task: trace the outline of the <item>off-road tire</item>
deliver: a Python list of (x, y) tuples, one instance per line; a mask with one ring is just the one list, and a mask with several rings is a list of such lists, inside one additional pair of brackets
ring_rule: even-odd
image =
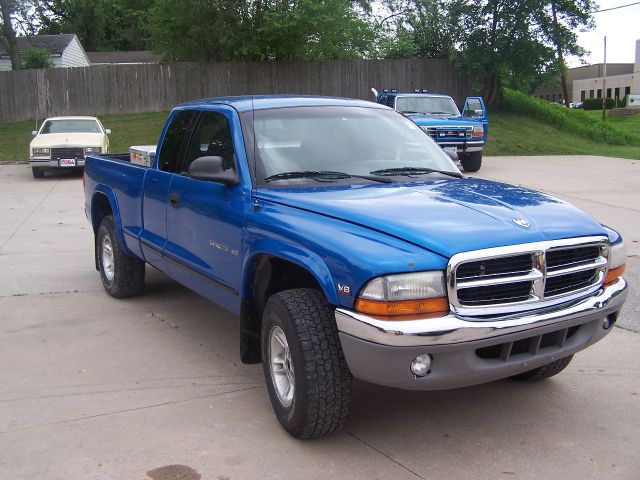
[[(263, 369), (270, 399), (277, 418), (286, 431), (296, 438), (309, 438), (322, 436), (340, 430), (348, 417), (350, 407), (352, 377), (343, 354), (334, 315), (334, 310), (320, 291), (312, 289), (292, 289), (277, 293), (270, 297), (264, 310), (261, 331)], [(286, 336), (294, 370), (294, 387), (293, 402), (286, 408), (277, 396), (272, 376), (270, 354), (270, 333), (276, 326), (280, 327)]]
[(463, 169), (467, 172), (476, 172), (480, 170), (482, 162), (482, 152), (471, 152), (469, 153), (462, 153), (458, 155), (458, 157), (462, 165)]
[[(143, 290), (145, 277), (145, 263), (138, 258), (126, 254), (121, 246), (115, 225), (114, 217), (110, 215), (104, 217), (98, 229), (96, 243), (96, 252), (100, 274), (104, 288), (110, 295), (116, 298), (122, 298), (137, 295)], [(110, 279), (105, 270), (105, 264), (103, 260), (103, 243), (108, 236), (112, 250), (113, 264), (113, 274)]]
[(545, 379), (556, 375), (566, 368), (572, 360), (573, 354), (560, 359), (532, 370), (513, 376), (512, 378), (517, 380), (534, 381)]
[(44, 177), (44, 170), (40, 167), (31, 167), (33, 178), (39, 179)]

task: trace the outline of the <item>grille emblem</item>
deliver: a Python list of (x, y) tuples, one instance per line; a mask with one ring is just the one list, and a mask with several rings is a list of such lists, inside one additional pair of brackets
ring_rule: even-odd
[(525, 228), (529, 228), (531, 225), (531, 223), (527, 220), (523, 218), (517, 217), (518, 218), (513, 218), (512, 221), (517, 225)]

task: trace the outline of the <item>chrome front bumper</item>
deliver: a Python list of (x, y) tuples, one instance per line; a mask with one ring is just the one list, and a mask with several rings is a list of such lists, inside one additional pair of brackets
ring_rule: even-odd
[(85, 161), (84, 159), (77, 159), (75, 167), (64, 166), (60, 166), (58, 160), (52, 160), (49, 158), (40, 158), (34, 157), (36, 158), (29, 158), (28, 162), (31, 167), (56, 168), (67, 168), (84, 167)]
[(562, 307), (556, 306), (545, 311), (529, 311), (520, 315), (501, 316), (498, 320), (485, 320), (468, 317), (461, 317), (450, 314), (444, 317), (405, 321), (391, 321), (379, 319), (341, 308), (336, 309), (335, 316), (339, 331), (361, 339), (389, 346), (418, 346), (441, 345), (479, 340), (517, 332), (597, 313), (601, 313), (603, 317), (621, 307), (627, 295), (627, 283), (621, 277), (618, 282), (602, 289), (591, 296)]
[(441, 142), (437, 141), (436, 142), (439, 146), (443, 148), (448, 147), (456, 147), (458, 153), (473, 152), (482, 151), (484, 146), (485, 141), (479, 141), (457, 142), (449, 142), (445, 141)]
[[(612, 330), (609, 326), (617, 317), (627, 295), (627, 282), (621, 277), (617, 282), (584, 299), (567, 304), (517, 315), (502, 316), (498, 319), (464, 318), (452, 315), (436, 318), (407, 321), (392, 321), (377, 319), (340, 308), (336, 309), (335, 316), (344, 353), (351, 372), (357, 378), (374, 383), (404, 389), (442, 389), (462, 387), (505, 378), (530, 370), (575, 353), (600, 340)], [(502, 359), (485, 359), (477, 355), (478, 349), (497, 346), (512, 342), (520, 342), (576, 327), (577, 334), (558, 345)], [(409, 369), (411, 361), (419, 354), (430, 354), (433, 358), (432, 373), (422, 378), (413, 377)], [(611, 320), (605, 325), (604, 318)]]

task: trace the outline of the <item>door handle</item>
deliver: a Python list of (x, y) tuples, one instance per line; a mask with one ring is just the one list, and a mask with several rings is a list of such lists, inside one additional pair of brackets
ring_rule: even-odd
[(174, 192), (170, 194), (170, 196), (169, 201), (172, 206), (177, 206), (180, 202), (180, 195)]

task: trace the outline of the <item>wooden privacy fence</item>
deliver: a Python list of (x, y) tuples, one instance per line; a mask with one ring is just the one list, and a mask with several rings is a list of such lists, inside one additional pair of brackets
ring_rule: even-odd
[(453, 96), (457, 103), (461, 103), (468, 92), (467, 83), (448, 60), (430, 59), (405, 59), (397, 60), (308, 61), (272, 62), (228, 62), (119, 65), (0, 72), (0, 123), (37, 119), (57, 115), (100, 115), (165, 111), (184, 101), (201, 98), (234, 95), (279, 93), (286, 94), (310, 94), (372, 99), (370, 88), (397, 88), (404, 91), (423, 88)]

